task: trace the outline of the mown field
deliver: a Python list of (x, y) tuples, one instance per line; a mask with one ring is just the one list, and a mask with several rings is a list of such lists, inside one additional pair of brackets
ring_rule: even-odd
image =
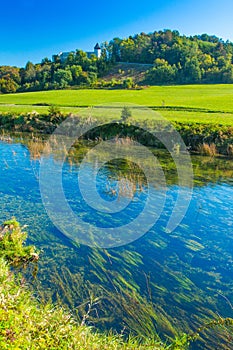
[(233, 125), (233, 85), (190, 85), (188, 86), (163, 86), (149, 87), (142, 90), (64, 90), (40, 92), (22, 93), (4, 95), (0, 95), (0, 113), (5, 113), (10, 112), (19, 114), (34, 111), (41, 113), (48, 113), (48, 105), (54, 104), (60, 106), (62, 112), (69, 113), (80, 113), (80, 107), (94, 106), (104, 104), (110, 105), (118, 102), (122, 104), (130, 103), (150, 107), (154, 107), (166, 118), (176, 121), (185, 123), (190, 122), (222, 124), (223, 125)]

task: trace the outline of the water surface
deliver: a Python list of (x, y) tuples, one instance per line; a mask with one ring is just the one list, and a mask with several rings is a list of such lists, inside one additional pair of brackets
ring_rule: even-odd
[[(165, 207), (158, 221), (150, 231), (139, 239), (127, 245), (107, 250), (87, 247), (73, 242), (56, 228), (50, 220), (43, 206), (39, 188), (39, 175), (40, 157), (36, 157), (27, 140), (15, 140), (11, 143), (0, 142), (0, 222), (15, 216), (20, 223), (27, 226), (29, 244), (33, 243), (42, 251), (37, 281), (31, 281), (38, 296), (66, 303), (78, 317), (82, 317), (86, 302), (94, 295), (100, 299), (100, 303), (90, 316), (90, 324), (103, 329), (112, 327), (120, 331), (125, 327), (145, 335), (157, 331), (162, 335), (174, 335), (179, 330), (187, 331), (194, 330), (204, 322), (218, 315), (225, 317), (232, 317), (233, 287), (233, 239), (232, 235), (233, 219), (233, 180), (233, 162), (229, 159), (192, 156), (195, 179), (192, 199), (188, 210), (183, 220), (171, 235), (166, 232), (165, 227), (178, 192), (177, 175), (170, 157), (164, 152), (156, 152), (165, 172), (168, 188)], [(122, 225), (136, 217), (144, 207), (148, 191), (148, 186), (144, 175), (135, 165), (122, 161), (109, 163), (98, 172), (97, 187), (100, 196), (111, 203), (115, 198), (116, 194), (130, 198), (131, 202), (123, 212), (112, 215), (107, 214), (101, 215), (88, 206), (82, 198), (77, 182), (79, 166), (83, 156), (90, 145), (80, 143), (78, 148), (72, 151), (63, 166), (63, 181), (65, 194), (70, 206), (83, 220), (107, 227), (111, 224)], [(212, 335), (213, 342), (218, 349), (224, 348), (225, 333), (221, 332), (216, 338)], [(204, 340), (193, 345), (193, 349), (211, 349), (214, 345)], [(89, 163), (86, 168), (87, 178), (95, 164)], [(58, 155), (49, 154), (51, 161), (60, 162)], [(127, 186), (125, 179), (129, 180), (133, 186)]]

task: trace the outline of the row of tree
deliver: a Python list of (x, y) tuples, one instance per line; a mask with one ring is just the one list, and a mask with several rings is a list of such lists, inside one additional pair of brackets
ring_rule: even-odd
[(35, 64), (28, 62), (24, 68), (5, 66), (0, 66), (0, 92), (5, 93), (10, 93), (18, 91), (29, 91), (55, 89), (60, 89), (72, 86), (97, 86), (97, 79), (108, 73), (113, 64), (120, 62), (151, 64), (152, 66), (148, 70), (144, 83), (147, 84), (156, 84), (211, 83), (233, 83), (233, 43), (227, 41), (225, 42), (215, 36), (210, 36), (206, 34), (191, 37), (181, 36), (178, 31), (165, 30), (148, 34), (143, 33), (123, 39), (115, 38), (108, 43), (102, 43), (102, 56), (98, 59), (94, 54), (89, 58), (85, 52), (78, 50), (74, 53), (71, 53), (65, 61), (61, 61), (60, 56), (54, 56), (53, 62), (46, 58), (39, 64)]
[(54, 56), (53, 62), (47, 58), (43, 59), (40, 64), (35, 64), (28, 62), (24, 68), (20, 68), (7, 66), (0, 66), (0, 92), (5, 93), (13, 93), (17, 91), (35, 91), (39, 90), (62, 89), (72, 86), (93, 86), (97, 82), (97, 78), (101, 76), (108, 71), (111, 64), (111, 60), (108, 60), (104, 48), (100, 60), (93, 54), (89, 59), (86, 53), (78, 49), (75, 53), (71, 53), (65, 61), (63, 61), (58, 56)]

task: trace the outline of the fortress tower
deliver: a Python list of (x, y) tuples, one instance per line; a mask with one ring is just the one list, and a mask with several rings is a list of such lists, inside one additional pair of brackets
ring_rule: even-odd
[(98, 43), (97, 43), (94, 48), (94, 53), (98, 59), (99, 58), (101, 57), (101, 49)]

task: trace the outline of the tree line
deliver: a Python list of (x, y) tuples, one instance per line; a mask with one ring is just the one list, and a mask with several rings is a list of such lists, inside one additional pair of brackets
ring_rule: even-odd
[(62, 61), (59, 57), (55, 55), (53, 61), (52, 61), (47, 58), (43, 59), (41, 63), (37, 64), (33, 64), (32, 62), (28, 62), (24, 68), (13, 67), (9, 66), (0, 66), (0, 92), (5, 93), (9, 93), (29, 91), (35, 91), (59, 89), (63, 89), (68, 87), (83, 86), (94, 86), (97, 81), (97, 79), (108, 71), (111, 64), (111, 61), (107, 59), (104, 47), (103, 49), (101, 58), (99, 59), (93, 54), (89, 59), (87, 54), (81, 50), (78, 50), (74, 53), (70, 53), (66, 60)]
[[(10, 93), (14, 92), (59, 89), (63, 89), (69, 87), (98, 87), (102, 84), (97, 79), (106, 75), (114, 64), (121, 62), (151, 64), (151, 68), (146, 72), (143, 84), (182, 84), (205, 83), (233, 83), (233, 43), (206, 34), (187, 37), (188, 36), (181, 36), (178, 31), (164, 30), (147, 34), (143, 33), (128, 37), (123, 39), (115, 38), (108, 43), (106, 42), (102, 44), (102, 54), (99, 60), (94, 54), (89, 58), (86, 53), (81, 50), (71, 53), (64, 62), (60, 60), (59, 56), (54, 56), (53, 62), (47, 58), (43, 59), (41, 63), (35, 64), (28, 62), (24, 68), (5, 66), (0, 66), (0, 92), (5, 93)], [(121, 86), (126, 88), (132, 86), (125, 81)]]

